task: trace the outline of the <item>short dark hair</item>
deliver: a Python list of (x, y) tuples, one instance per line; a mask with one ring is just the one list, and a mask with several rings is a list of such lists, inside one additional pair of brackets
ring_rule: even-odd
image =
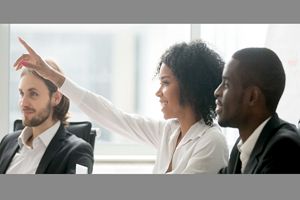
[(257, 86), (261, 90), (265, 97), (266, 101), (266, 107), (270, 113), (275, 113), (276, 109), (285, 87), (285, 74), (283, 66), (279, 58), (276, 53), (271, 50), (267, 48), (257, 48), (248, 48), (242, 49), (233, 54), (233, 58), (239, 61), (238, 70), (242, 84), (243, 88), (246, 88), (250, 86)]
[(160, 69), (162, 63), (166, 64), (171, 70), (177, 79), (180, 87), (180, 104), (184, 106), (187, 102), (192, 106), (195, 111), (197, 120), (203, 117), (205, 124), (212, 126), (213, 121), (216, 117), (215, 109), (216, 105), (215, 102), (214, 91), (222, 81), (222, 73), (224, 66), (224, 62), (220, 56), (213, 49), (208, 47), (208, 44), (201, 40), (196, 40), (187, 44), (184, 42), (173, 45), (162, 55), (156, 70), (156, 76), (158, 76)]
[[(61, 100), (59, 104), (54, 107), (53, 116), (53, 121), (60, 120), (62, 124), (66, 125), (70, 124), (67, 121), (67, 120), (70, 116), (69, 109), (70, 105), (70, 101), (67, 97), (63, 95)], [(58, 89), (56, 85), (54, 84), (49, 80), (45, 79), (42, 77), (37, 73), (34, 70), (26, 68), (23, 68), (23, 69), (20, 76), (21, 77), (28, 73), (32, 74), (39, 78), (44, 82), (47, 87), (49, 91), (49, 96), (51, 97), (53, 93), (57, 91)], [(53, 59), (49, 58), (45, 58), (44, 61), (48, 63), (52, 68), (63, 74), (63, 70), (62, 69)]]

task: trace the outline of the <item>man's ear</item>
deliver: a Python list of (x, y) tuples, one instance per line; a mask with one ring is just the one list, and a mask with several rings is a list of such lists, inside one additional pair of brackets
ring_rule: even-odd
[(52, 100), (53, 106), (57, 106), (61, 101), (63, 95), (62, 94), (62, 93), (57, 90), (57, 91), (52, 94)]
[(260, 98), (261, 98), (262, 93), (260, 89), (261, 88), (259, 88), (255, 86), (248, 89), (250, 90), (248, 92), (249, 96), (248, 100), (249, 106), (252, 106), (257, 105), (257, 102), (258, 104)]

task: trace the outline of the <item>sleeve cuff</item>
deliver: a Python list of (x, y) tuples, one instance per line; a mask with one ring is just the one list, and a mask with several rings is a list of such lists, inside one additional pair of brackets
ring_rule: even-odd
[(59, 91), (73, 102), (77, 106), (79, 106), (81, 103), (85, 95), (87, 90), (78, 85), (71, 80), (69, 78), (65, 77), (65, 80), (63, 84), (59, 89)]

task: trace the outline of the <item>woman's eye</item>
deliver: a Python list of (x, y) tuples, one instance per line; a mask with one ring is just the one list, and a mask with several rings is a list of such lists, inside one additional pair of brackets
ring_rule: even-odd
[(170, 83), (166, 81), (162, 81), (161, 80), (160, 85), (168, 85)]

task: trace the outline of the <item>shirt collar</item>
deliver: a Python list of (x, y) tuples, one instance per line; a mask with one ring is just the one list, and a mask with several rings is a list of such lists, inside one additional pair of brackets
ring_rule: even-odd
[[(40, 134), (37, 138), (40, 138), (41, 140), (44, 144), (47, 147), (56, 133), (61, 123), (59, 119), (55, 124)], [(20, 148), (24, 145), (25, 145), (27, 141), (32, 135), (33, 134), (32, 127), (28, 127), (26, 126), (23, 130), (18, 138), (18, 143), (20, 147)]]
[[(202, 137), (208, 128), (210, 128), (210, 126), (206, 125), (203, 119), (201, 119), (193, 125), (192, 125), (186, 134), (182, 139), (179, 145), (182, 145), (188, 142), (189, 141), (194, 139), (198, 137)], [(175, 137), (177, 141), (177, 139), (179, 135), (181, 130), (180, 127), (180, 125), (172, 135), (170, 139), (172, 140)], [(213, 126), (216, 126), (215, 122)]]
[(242, 142), (244, 141), (240, 140), (237, 146), (237, 147), (239, 151), (244, 153), (248, 156), (250, 156), (251, 153), (258, 138), (262, 130), (266, 124), (270, 119), (272, 117), (270, 117), (267, 119), (258, 126), (254, 131), (248, 138), (244, 143)]
[(18, 138), (18, 143), (20, 147), (20, 148), (24, 145), (25, 145), (28, 140), (32, 135), (33, 134), (32, 129), (32, 127), (25, 127), (22, 131), (19, 137)]

